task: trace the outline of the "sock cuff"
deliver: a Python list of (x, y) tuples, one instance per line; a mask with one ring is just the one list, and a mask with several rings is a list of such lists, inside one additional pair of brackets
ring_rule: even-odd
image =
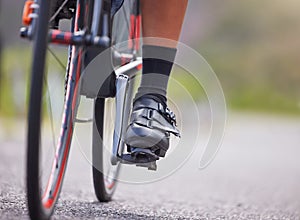
[(160, 46), (152, 45), (143, 45), (142, 52), (143, 59), (155, 59), (173, 63), (174, 62), (177, 51), (177, 48), (173, 48)]

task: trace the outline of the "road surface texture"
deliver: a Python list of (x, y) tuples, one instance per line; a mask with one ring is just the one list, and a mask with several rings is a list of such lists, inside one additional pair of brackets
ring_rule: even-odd
[[(82, 156), (73, 149), (71, 155), (64, 185), (61, 196), (52, 219), (183, 219), (224, 220), (247, 219), (254, 220), (258, 219), (271, 220), (300, 219), (300, 122), (299, 118), (234, 113), (229, 115), (225, 134), (222, 146), (213, 163), (203, 170), (198, 170), (200, 153), (195, 152), (188, 162), (180, 169), (172, 175), (159, 181), (146, 184), (132, 184), (120, 183), (112, 202), (103, 204), (98, 203), (93, 191), (90, 166)], [(0, 125), (0, 141), (1, 147), (0, 154), (0, 219), (28, 219), (25, 196), (24, 184), (25, 144), (25, 127), (21, 121), (19, 126), (7, 128), (14, 133), (5, 131)]]

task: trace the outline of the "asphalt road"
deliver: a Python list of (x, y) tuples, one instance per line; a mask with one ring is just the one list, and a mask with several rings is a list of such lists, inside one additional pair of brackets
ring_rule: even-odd
[[(300, 118), (259, 115), (230, 114), (222, 147), (211, 165), (202, 170), (198, 170), (199, 162), (199, 154), (197, 150), (187, 163), (175, 173), (159, 181), (145, 184), (136, 184), (120, 183), (113, 201), (109, 203), (101, 204), (97, 202), (93, 192), (90, 167), (82, 155), (73, 148), (61, 197), (54, 214), (53, 219), (201, 219), (206, 220), (267, 219), (300, 219)], [(28, 219), (24, 189), (24, 166), (25, 162), (24, 125), (20, 122), (18, 126), (8, 128), (14, 133), (7, 133), (0, 127), (0, 219)]]

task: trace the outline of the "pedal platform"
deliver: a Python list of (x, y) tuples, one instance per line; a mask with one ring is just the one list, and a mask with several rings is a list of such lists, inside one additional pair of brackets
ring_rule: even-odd
[(156, 161), (159, 160), (159, 156), (158, 156), (152, 152), (148, 149), (143, 149), (139, 148), (139, 149), (136, 148), (132, 150), (131, 153), (123, 154), (120, 159), (120, 162), (124, 164), (131, 164), (135, 165), (139, 167), (144, 167), (149, 169), (147, 170), (153, 170), (153, 171), (157, 170), (157, 166)]

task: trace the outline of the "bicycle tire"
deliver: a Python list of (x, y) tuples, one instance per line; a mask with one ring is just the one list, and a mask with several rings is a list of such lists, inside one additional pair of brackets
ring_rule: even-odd
[(105, 111), (106, 107), (104, 98), (97, 98), (94, 103), (94, 111), (95, 111), (93, 127), (93, 147), (92, 151), (93, 157), (93, 169), (92, 167), (94, 189), (97, 199), (101, 202), (107, 202), (111, 200), (113, 193), (116, 188), (112, 184), (113, 188), (110, 190), (108, 190), (109, 187), (107, 186), (105, 181), (106, 177), (104, 171), (103, 165), (104, 151), (104, 143), (103, 138), (105, 123)]
[[(107, 113), (113, 111), (113, 106), (108, 105), (111, 99), (97, 98), (94, 103), (94, 112), (93, 135), (93, 147), (92, 151), (93, 169), (92, 167), (94, 190), (98, 201), (103, 202), (107, 202), (111, 201), (117, 186), (117, 181), (120, 170), (120, 163), (115, 167), (112, 174), (106, 173), (104, 167), (105, 160), (110, 160), (110, 155), (105, 155), (104, 152), (108, 150), (106, 145), (110, 145), (109, 148), (113, 146), (111, 141), (109, 144), (105, 143), (107, 139), (112, 140), (112, 136), (113, 130), (107, 131), (107, 127), (113, 128), (111, 126), (107, 126), (107, 123), (113, 124), (111, 119), (108, 117)], [(111, 28), (112, 30), (112, 47), (116, 46), (116, 49), (119, 54), (123, 53), (130, 54), (134, 57), (139, 50), (138, 38), (140, 37), (140, 28), (141, 22), (140, 5), (139, 0), (131, 0), (129, 1), (125, 1), (113, 19), (112, 25), (116, 26)], [(121, 59), (115, 62), (119, 66), (125, 65), (133, 60)], [(131, 102), (127, 102), (126, 108), (130, 109)], [(132, 94), (132, 86), (130, 86), (128, 92)], [(123, 30), (120, 30), (119, 27), (123, 27)], [(118, 17), (118, 13), (123, 14)], [(129, 98), (131, 94), (126, 94)], [(109, 151), (111, 153), (110, 148)]]
[[(43, 188), (41, 176), (44, 171), (41, 172), (42, 164), (41, 165), (42, 158), (41, 153), (43, 149), (41, 138), (42, 133), (43, 113), (45, 106), (43, 99), (45, 90), (48, 91), (46, 79), (46, 53), (48, 46), (48, 29), (50, 9), (50, 1), (42, 1), (35, 1), (39, 6), (37, 13), (38, 14), (36, 30), (33, 39), (33, 57), (31, 75), (30, 98), (29, 102), (28, 119), (27, 148), (26, 184), (27, 190), (27, 202), (29, 213), (31, 219), (49, 219), (53, 212), (60, 193), (63, 181), (68, 159), (73, 131), (74, 120), (78, 99), (78, 95), (76, 91), (79, 79), (78, 74), (80, 74), (81, 57), (80, 56), (82, 49), (76, 46), (72, 46), (72, 52), (68, 52), (68, 66), (66, 75), (69, 77), (66, 94), (63, 95), (64, 103), (63, 116), (61, 120), (61, 133), (59, 133), (59, 139), (55, 148), (55, 154), (50, 162), (51, 170), (46, 176), (47, 185)], [(76, 13), (75, 24), (79, 17), (79, 13)], [(71, 69), (69, 65), (73, 65)]]

